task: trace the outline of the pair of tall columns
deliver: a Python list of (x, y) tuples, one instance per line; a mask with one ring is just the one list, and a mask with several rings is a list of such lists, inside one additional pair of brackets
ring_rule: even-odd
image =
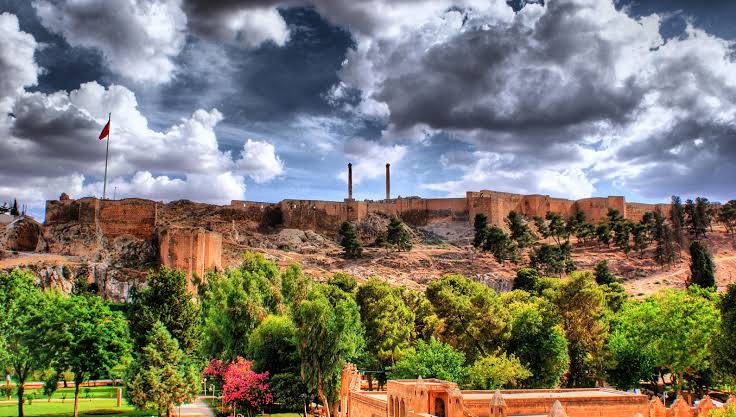
[[(390, 163), (387, 163), (385, 169), (386, 169), (385, 180), (385, 199), (388, 200), (390, 199)], [(348, 163), (348, 201), (353, 199), (352, 187), (352, 163)]]

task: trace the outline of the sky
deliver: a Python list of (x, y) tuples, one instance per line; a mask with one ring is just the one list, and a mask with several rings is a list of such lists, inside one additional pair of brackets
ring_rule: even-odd
[(102, 195), (106, 142), (97, 138), (111, 113), (108, 198), (140, 197), (166, 201), (186, 199), (227, 205), (232, 199), (276, 202), (286, 198), (336, 200), (346, 198), (346, 163), (353, 162), (355, 199), (381, 199), (384, 195), (384, 165), (391, 162), (392, 196), (451, 197), (482, 189), (578, 199), (591, 196), (623, 195), (630, 201), (661, 202), (674, 195), (724, 201), (736, 197), (736, 25), (736, 1), (510, 0), (163, 0), (0, 0), (0, 202), (16, 199), (35, 215), (43, 215), (44, 202), (66, 192), (73, 198)]

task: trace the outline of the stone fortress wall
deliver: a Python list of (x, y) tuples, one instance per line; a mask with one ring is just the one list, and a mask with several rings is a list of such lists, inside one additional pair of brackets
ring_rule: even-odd
[(389, 167), (387, 163), (386, 199), (382, 200), (357, 200), (352, 198), (352, 167), (349, 167), (348, 198), (341, 201), (302, 200), (288, 199), (275, 203), (234, 200), (228, 205), (221, 206), (192, 202), (185, 200), (166, 203), (136, 198), (117, 200), (102, 200), (90, 197), (72, 200), (64, 193), (59, 200), (47, 201), (44, 229), (46, 250), (51, 253), (85, 256), (93, 249), (136, 245), (157, 248), (160, 264), (200, 275), (212, 268), (222, 268), (222, 241), (237, 242), (242, 234), (257, 230), (280, 228), (309, 230), (330, 234), (335, 233), (344, 221), (360, 222), (373, 215), (398, 216), (408, 223), (416, 226), (445, 222), (464, 222), (471, 225), (476, 213), (487, 214), (490, 223), (505, 227), (504, 219), (510, 211), (514, 210), (529, 218), (553, 212), (568, 218), (578, 210), (584, 213), (589, 221), (596, 222), (605, 217), (609, 209), (616, 209), (626, 218), (638, 221), (645, 212), (658, 210), (666, 215), (670, 204), (646, 204), (626, 202), (623, 196), (613, 196), (572, 200), (551, 197), (547, 195), (524, 195), (486, 190), (467, 192), (464, 198), (435, 198), (407, 197), (390, 198)]

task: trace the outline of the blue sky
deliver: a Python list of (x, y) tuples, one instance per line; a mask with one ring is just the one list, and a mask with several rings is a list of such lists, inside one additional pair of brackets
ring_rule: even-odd
[(189, 199), (223, 204), (232, 199), (276, 201), (286, 198), (340, 200), (346, 196), (345, 164), (354, 162), (355, 198), (383, 198), (383, 165), (392, 162), (392, 195), (457, 196), (478, 188), (576, 198), (594, 195), (625, 195), (630, 201), (664, 201), (674, 194), (724, 200), (733, 198), (736, 173), (736, 27), (729, 22), (736, 13), (735, 2), (565, 0), (509, 5), (503, 0), (369, 0), (362, 2), (271, 0), (212, 2), (201, 0), (127, 0), (123, 2), (47, 0), (24, 1), (0, 0), (0, 80), (0, 196), (0, 201), (16, 198), (41, 214), (44, 201), (65, 191), (74, 197), (101, 194), (105, 144), (96, 139), (109, 111), (113, 113), (109, 187), (120, 197), (138, 196), (160, 200)]

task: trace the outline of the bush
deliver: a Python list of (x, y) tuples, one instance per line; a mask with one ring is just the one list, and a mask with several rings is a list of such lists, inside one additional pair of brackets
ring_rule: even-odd
[(513, 286), (512, 289), (516, 290), (517, 289), (526, 291), (532, 293), (536, 291), (538, 283), (540, 276), (539, 272), (533, 268), (522, 268), (517, 271), (516, 277), (513, 282)]

